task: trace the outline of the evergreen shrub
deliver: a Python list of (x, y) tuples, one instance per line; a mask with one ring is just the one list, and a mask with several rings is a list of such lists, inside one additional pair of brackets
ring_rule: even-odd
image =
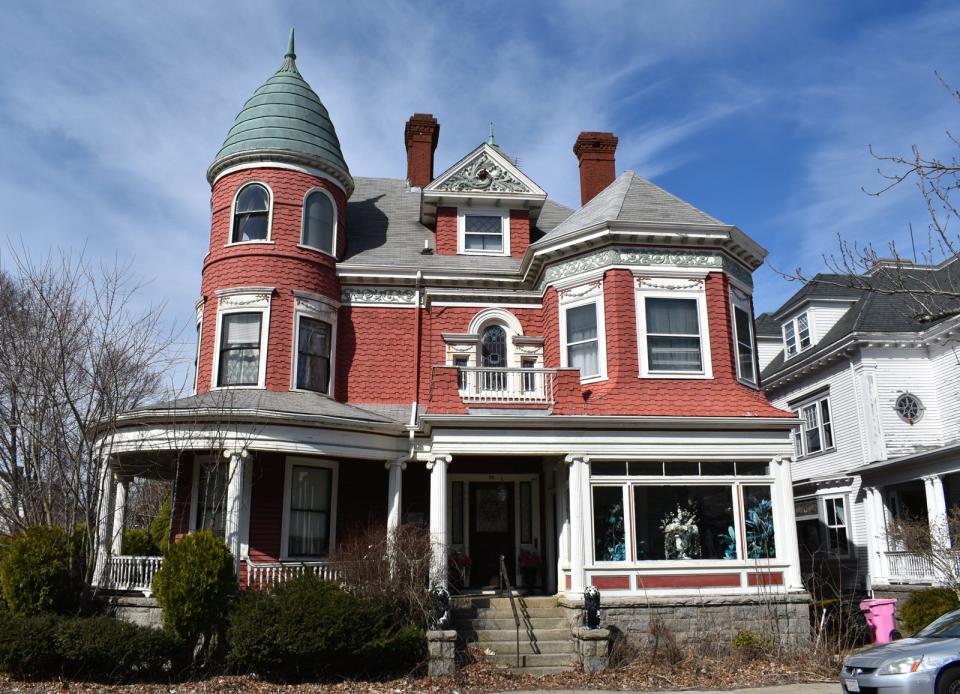
[(906, 635), (912, 634), (926, 626), (937, 618), (949, 612), (960, 608), (960, 603), (954, 590), (947, 588), (929, 588), (914, 592), (905, 600), (899, 611), (898, 618), (900, 630)]
[(11, 540), (0, 561), (0, 592), (10, 609), (18, 614), (32, 615), (47, 611), (65, 612), (75, 609), (82, 589), (76, 571), (79, 562), (75, 556), (75, 544), (63, 529), (58, 527), (35, 526), (28, 529)]

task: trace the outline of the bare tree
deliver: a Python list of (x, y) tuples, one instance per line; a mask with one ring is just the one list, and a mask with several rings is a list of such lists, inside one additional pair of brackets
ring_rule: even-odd
[(142, 287), (132, 280), (129, 266), (94, 266), (82, 256), (72, 258), (66, 253), (53, 254), (36, 264), (24, 250), (14, 251), (11, 273), (0, 271), (0, 524), (6, 532), (16, 532), (34, 524), (59, 525), (70, 531), (83, 525), (87, 548), (93, 548), (100, 491), (99, 478), (108, 453), (89, 433), (95, 425), (115, 420), (119, 415), (163, 394), (163, 376), (178, 358), (172, 353), (173, 337), (161, 324), (162, 306), (139, 306)]
[(948, 509), (945, 520), (931, 523), (926, 517), (906, 517), (893, 520), (887, 528), (888, 543), (892, 546), (915, 555), (927, 571), (931, 573), (946, 587), (952, 589), (960, 599), (960, 560), (958, 562), (957, 541), (960, 536), (960, 506), (953, 506)]
[[(869, 151), (880, 163), (877, 172), (884, 182), (875, 190), (863, 189), (869, 196), (878, 197), (905, 185), (915, 185), (925, 205), (929, 220), (925, 233), (917, 233), (913, 226), (909, 227), (910, 248), (906, 251), (891, 240), (881, 251), (872, 243), (861, 244), (838, 235), (838, 251), (822, 258), (830, 273), (839, 277), (828, 278), (818, 277), (816, 282), (844, 286), (878, 294), (901, 295), (907, 298), (913, 318), (921, 323), (929, 323), (960, 314), (960, 269), (954, 261), (960, 254), (960, 236), (956, 227), (960, 224), (960, 209), (952, 197), (960, 188), (960, 159), (956, 154), (948, 158), (925, 156), (918, 145), (913, 145), (909, 155), (878, 154), (871, 145)], [(793, 272), (776, 271), (787, 279), (806, 283), (813, 278), (797, 267)], [(953, 99), (960, 105), (960, 91), (953, 89), (939, 73), (935, 72), (937, 78)], [(944, 265), (939, 272), (917, 272), (916, 265)], [(951, 147), (960, 147), (960, 141), (948, 129), (945, 134)]]

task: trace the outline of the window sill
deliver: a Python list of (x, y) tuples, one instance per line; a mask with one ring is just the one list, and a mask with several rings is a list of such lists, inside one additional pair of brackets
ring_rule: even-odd
[(500, 251), (470, 251), (462, 249), (458, 251), (457, 255), (478, 256), (507, 257), (511, 253)]
[(250, 389), (265, 389), (265, 386), (261, 384), (252, 384), (250, 385), (245, 385), (211, 386), (210, 390), (227, 390)]
[[(608, 380), (608, 378), (606, 374), (599, 375), (581, 378), (580, 382), (582, 386), (583, 385), (587, 385), (595, 383), (602, 382)], [(569, 368), (568, 366), (563, 368)]]
[(737, 380), (740, 384), (751, 388), (756, 390), (760, 390), (758, 383), (740, 378), (738, 376)]
[(701, 372), (697, 373), (687, 372), (641, 372), (639, 374), (639, 378), (648, 379), (675, 379), (698, 380), (713, 380), (712, 373)]
[(336, 259), (334, 254), (323, 250), (318, 248), (312, 247), (298, 242), (297, 247), (303, 250), (313, 252), (332, 259)]
[(329, 393), (325, 393), (321, 391), (303, 388), (291, 387), (289, 392), (306, 393), (310, 393), (318, 395), (325, 398), (332, 399), (332, 397)]
[(248, 241), (229, 242), (223, 246), (226, 248), (229, 247), (239, 246), (260, 245), (275, 245), (275, 242), (272, 240), (252, 240)]
[(819, 451), (812, 453), (797, 456), (797, 460), (799, 461), (817, 458), (822, 456), (836, 452), (835, 446), (830, 448)]

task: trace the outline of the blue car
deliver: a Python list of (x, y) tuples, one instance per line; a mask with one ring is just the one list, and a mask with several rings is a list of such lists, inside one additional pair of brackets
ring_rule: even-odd
[(942, 616), (911, 637), (866, 650), (851, 656), (845, 661), (841, 674), (843, 692), (869, 694), (960, 694), (960, 609)]

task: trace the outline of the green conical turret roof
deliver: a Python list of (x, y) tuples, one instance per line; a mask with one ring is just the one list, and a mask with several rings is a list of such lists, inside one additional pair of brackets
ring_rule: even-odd
[(212, 181), (221, 171), (233, 165), (253, 161), (281, 161), (305, 164), (328, 172), (345, 185), (348, 195), (352, 192), (353, 182), (341, 151), (339, 140), (327, 109), (297, 69), (293, 30), (291, 30), (287, 51), (282, 65), (274, 75), (255, 91), (238, 115), (213, 163), (208, 170), (208, 179)]

